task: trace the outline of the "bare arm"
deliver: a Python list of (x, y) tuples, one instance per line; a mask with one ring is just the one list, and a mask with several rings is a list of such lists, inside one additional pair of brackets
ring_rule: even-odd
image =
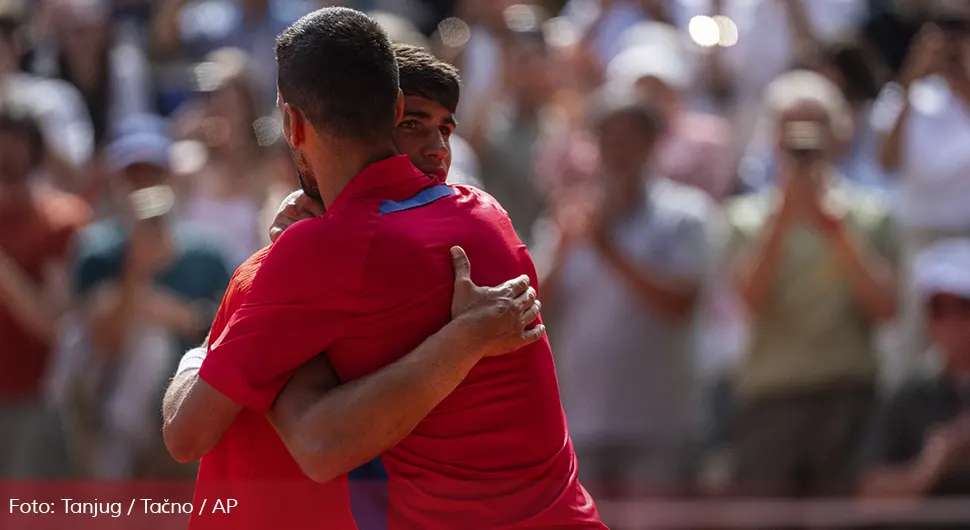
[(55, 341), (57, 319), (67, 307), (68, 289), (67, 270), (63, 263), (55, 263), (45, 267), (43, 281), (39, 286), (8, 256), (0, 249), (0, 302), (21, 327), (33, 336), (47, 344), (51, 344)]
[[(210, 451), (218, 442), (235, 420), (241, 410), (242, 406), (220, 393), (199, 377), (198, 366), (177, 374), (166, 391), (163, 401), (163, 437), (168, 451), (175, 460), (181, 463), (191, 462), (197, 460)], [(199, 354), (204, 355), (204, 351), (194, 351), (186, 355)]]
[(164, 0), (153, 14), (151, 25), (151, 51), (157, 57), (169, 57), (178, 52), (181, 46), (179, 28), (179, 14), (187, 0)]
[(733, 273), (735, 282), (739, 295), (744, 302), (750, 314), (758, 316), (763, 310), (782, 256), (782, 247), (789, 222), (787, 215), (782, 215), (780, 211), (776, 218), (770, 220), (763, 236), (748, 253), (743, 254), (734, 266)]
[(848, 276), (851, 290), (856, 301), (873, 321), (882, 322), (892, 319), (896, 311), (896, 291), (892, 267), (885, 260), (862, 248), (862, 243), (853, 239), (843, 226), (832, 237), (833, 247)]
[[(399, 441), (442, 399), (453, 390), (482, 355), (512, 351), (541, 338), (544, 328), (524, 329), (538, 316), (539, 306), (525, 276), (493, 288), (480, 288), (471, 283), (466, 272), (467, 259), (463, 253), (455, 261), (457, 279), (452, 313), (462, 315), (402, 359), (369, 376), (328, 393), (339, 384), (323, 354), (300, 368), (278, 397), (269, 416), (305, 473), (312, 478), (325, 477), (336, 469), (338, 475), (358, 466), (342, 469), (347, 462), (365, 463)], [(164, 437), (168, 450), (178, 462), (196, 461), (214, 447), (243, 408), (199, 378), (197, 365), (178, 374), (168, 388), (163, 403)], [(378, 444), (382, 449), (372, 452)]]
[(938, 480), (939, 471), (919, 461), (913, 463), (891, 467), (884, 467), (871, 472), (864, 476), (860, 482), (859, 491), (860, 495), (867, 498), (876, 498), (899, 497), (918, 498), (927, 495), (936, 484)]
[(899, 100), (893, 103), (900, 106), (900, 112), (893, 124), (892, 128), (879, 147), (879, 163), (885, 171), (898, 171), (902, 166), (902, 142), (910, 118), (911, 108), (909, 101), (909, 91), (913, 83), (940, 70), (942, 66), (942, 60), (945, 42), (943, 37), (938, 30), (929, 26), (918, 35), (903, 67), (900, 80), (900, 86), (895, 89), (899, 92), (891, 96)]
[(556, 307), (557, 301), (557, 295), (561, 286), (563, 271), (569, 249), (569, 244), (560, 234), (557, 238), (554, 249), (550, 252), (550, 258), (544, 263), (542, 263), (538, 275), (539, 286), (542, 291), (542, 297), (548, 307), (552, 308)]
[(621, 277), (629, 286), (642, 303), (671, 318), (679, 320), (689, 317), (694, 309), (698, 291), (697, 283), (677, 278), (666, 278), (662, 280), (655, 274), (645, 270), (626, 256), (621, 250), (616, 247), (604, 231), (598, 230), (595, 236), (595, 241), (597, 248), (606, 261)]

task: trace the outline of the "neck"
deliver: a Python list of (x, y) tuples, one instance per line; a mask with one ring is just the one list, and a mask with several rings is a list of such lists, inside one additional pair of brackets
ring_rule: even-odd
[(337, 145), (329, 154), (331, 159), (318, 161), (312, 165), (316, 181), (323, 203), (329, 208), (346, 186), (353, 178), (367, 167), (372, 164), (399, 154), (391, 139), (387, 141), (369, 145), (356, 142), (352, 143), (348, 142)]
[(0, 201), (7, 203), (12, 202), (20, 202), (30, 197), (30, 190), (26, 179), (21, 179), (17, 182), (0, 182)]
[(646, 184), (641, 177), (637, 176), (629, 180), (630, 184), (611, 190), (607, 201), (615, 218), (625, 218), (634, 212), (642, 204), (644, 189)]

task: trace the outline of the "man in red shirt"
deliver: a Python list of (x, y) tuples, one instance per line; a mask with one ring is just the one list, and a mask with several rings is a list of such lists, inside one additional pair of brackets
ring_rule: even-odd
[[(314, 182), (328, 210), (325, 216), (299, 223), (285, 232), (263, 261), (246, 302), (212, 345), (199, 373), (205, 384), (183, 402), (183, 407), (211, 411), (216, 418), (234, 417), (242, 407), (266, 413), (294, 370), (324, 350), (342, 384), (332, 395), (392, 362), (446, 324), (451, 316), (449, 249), (456, 242), (490, 267), (475, 267), (475, 280), (480, 283), (525, 272), (535, 282), (534, 267), (502, 207), (483, 192), (460, 186), (448, 186), (416, 169), (405, 156), (396, 156), (391, 130), (404, 110), (393, 59), (386, 37), (374, 21), (353, 10), (329, 8), (309, 14), (282, 34), (277, 43), (281, 110), (284, 114), (284, 133), (308, 182)], [(591, 500), (576, 479), (576, 463), (561, 407), (549, 343), (543, 339), (508, 356), (467, 360), (458, 370), (471, 370), (467, 378), (399, 444), (386, 452), (377, 464), (386, 472), (387, 499), (371, 497), (373, 521), (385, 528), (603, 528)], [(325, 482), (367, 461), (363, 448), (358, 455), (332, 455), (333, 444), (341, 440), (313, 406), (277, 427), (294, 458), (311, 478)], [(350, 419), (345, 430), (368, 430)]]
[[(174, 457), (185, 462), (202, 458), (194, 503), (200, 507), (205, 499), (234, 498), (238, 506), (229, 514), (192, 518), (190, 528), (263, 528), (274, 525), (295, 528), (325, 524), (327, 528), (353, 528), (346, 476), (320, 485), (307, 479), (263, 415), (244, 409), (230, 427), (208, 419), (199, 425), (185, 422), (178, 405), (198, 379), (198, 368), (205, 348), (188, 353), (170, 387), (163, 406), (167, 422), (164, 432)], [(541, 336), (541, 329), (525, 330), (540, 309), (525, 279), (505, 283), (519, 296), (522, 311), (504, 312), (510, 302), (502, 288), (489, 289), (475, 288), (467, 277), (467, 260), (460, 253), (455, 272), (459, 277), (453, 301), (454, 321), (408, 356), (363, 380), (389, 376), (411, 377), (416, 385), (409, 399), (390, 399), (372, 385), (358, 388), (345, 416), (360, 414), (355, 420), (367, 424), (367, 410), (377, 410), (382, 418), (404, 407), (420, 412), (410, 425), (403, 424), (398, 434), (390, 430), (386, 439), (372, 427), (383, 419), (378, 417), (364, 435), (384, 448), (392, 446), (435, 406), (443, 395), (429, 401), (421, 387), (434, 384), (453, 389), (465, 374), (448, 371), (449, 363), (434, 362), (439, 359), (457, 359), (479, 348), (512, 351)], [(460, 93), (460, 81), (456, 70), (419, 47), (397, 44), (394, 48), (405, 98), (404, 119), (395, 130), (395, 143), (425, 172), (445, 180), (452, 159), (449, 140)], [(323, 355), (300, 368), (281, 394), (270, 418), (284, 411), (303, 412), (304, 403), (318, 401), (326, 411), (327, 392), (340, 384)], [(222, 333), (232, 315), (243, 304), (266, 250), (251, 257), (234, 275), (212, 327), (214, 337)], [(289, 196), (269, 236), (275, 241), (285, 228), (299, 220), (323, 214), (323, 205), (302, 193)], [(365, 466), (350, 473), (351, 491), (355, 488), (373, 467)], [(365, 518), (367, 506), (356, 505), (353, 512)], [(328, 425), (336, 422), (335, 414), (325, 413)], [(357, 445), (352, 437), (343, 439), (344, 446)]]

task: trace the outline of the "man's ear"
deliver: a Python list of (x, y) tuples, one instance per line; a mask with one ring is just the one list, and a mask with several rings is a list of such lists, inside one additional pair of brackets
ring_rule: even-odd
[(299, 109), (288, 104), (284, 104), (282, 110), (283, 130), (283, 134), (288, 144), (292, 148), (298, 148), (305, 140), (305, 130), (306, 120), (302, 113)]
[(395, 125), (399, 124), (403, 120), (405, 103), (404, 102), (404, 96), (403, 91), (399, 89), (398, 97), (396, 102), (395, 117)]

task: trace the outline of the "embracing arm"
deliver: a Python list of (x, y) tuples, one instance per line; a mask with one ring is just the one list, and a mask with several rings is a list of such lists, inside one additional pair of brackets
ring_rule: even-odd
[(166, 391), (162, 404), (163, 422), (163, 437), (168, 451), (175, 460), (181, 463), (188, 463), (199, 459), (214, 447), (232, 424), (242, 409), (241, 406), (215, 389), (199, 377), (199, 371), (205, 356), (208, 343), (208, 338), (203, 346), (190, 351), (185, 355), (178, 371)]
[(325, 357), (321, 355), (300, 369), (279, 395), (268, 417), (306, 476), (316, 481), (325, 482), (350, 471), (375, 458), (401, 441), (444, 399), (454, 390), (482, 357), (512, 352), (540, 339), (545, 328), (541, 325), (526, 330), (538, 317), (540, 306), (526, 276), (512, 280), (494, 288), (480, 288), (471, 283), (468, 273), (469, 267), (464, 252), (453, 251), (456, 275), (453, 314), (455, 319), (400, 360), (360, 379), (341, 385)]

